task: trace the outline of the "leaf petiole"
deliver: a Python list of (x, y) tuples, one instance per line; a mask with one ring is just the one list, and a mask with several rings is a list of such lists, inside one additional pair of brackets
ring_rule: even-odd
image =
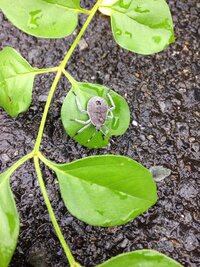
[(72, 86), (77, 86), (77, 82), (64, 68), (62, 71), (66, 78), (68, 79)]
[(86, 30), (88, 26), (98, 9), (102, 1), (103, 0), (98, 0), (90, 12), (90, 14), (87, 19), (72, 45), (58, 68), (58, 70), (50, 90), (49, 94), (45, 107), (43, 115), (39, 129), (38, 134), (35, 145), (34, 149), (34, 153), (37, 154), (39, 150), (42, 139), (43, 134), (47, 116), (50, 105), (55, 91), (58, 83), (62, 74), (63, 70), (64, 70), (66, 65), (72, 54), (79, 42), (81, 38)]
[(58, 71), (59, 67), (53, 67), (53, 68), (39, 69), (35, 68), (33, 71), (33, 72), (35, 75), (39, 74), (43, 74), (47, 73), (54, 72)]
[(31, 153), (26, 155), (20, 159), (9, 168), (6, 172), (7, 172), (7, 176), (8, 176), (12, 175), (14, 171), (18, 168), (24, 163), (28, 160), (32, 158), (33, 158), (33, 152)]
[(39, 163), (38, 156), (34, 156), (34, 162), (36, 171), (38, 178), (39, 183), (43, 196), (45, 203), (47, 207), (48, 211), (50, 217), (55, 230), (59, 240), (64, 250), (69, 262), (71, 267), (76, 266), (81, 266), (77, 264), (63, 236), (59, 226), (57, 222), (56, 218), (47, 193), (42, 175)]

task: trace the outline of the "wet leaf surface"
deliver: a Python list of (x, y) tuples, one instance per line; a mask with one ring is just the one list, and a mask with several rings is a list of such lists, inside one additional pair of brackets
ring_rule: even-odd
[(149, 250), (145, 249), (146, 250), (140, 250), (122, 254), (112, 258), (106, 262), (97, 266), (98, 267), (120, 267), (124, 266), (129, 267), (181, 267), (182, 265), (170, 258), (165, 255), (153, 250)]
[[(127, 129), (129, 125), (130, 119), (130, 113), (128, 105), (124, 98), (108, 88), (104, 86), (96, 84), (86, 83), (78, 83), (72, 87), (70, 91), (67, 95), (64, 101), (61, 112), (61, 116), (64, 127), (66, 132), (78, 142), (83, 145), (87, 147), (94, 148), (99, 148), (108, 145), (109, 137), (113, 135), (122, 135)], [(116, 107), (113, 110), (113, 118), (107, 118), (105, 121), (105, 127), (102, 126), (102, 132), (100, 131), (98, 132), (93, 124), (83, 124), (82, 124), (73, 120), (76, 119), (83, 121), (83, 123), (90, 120), (89, 113), (85, 114), (80, 111), (77, 104), (76, 99), (76, 95), (81, 105), (81, 108), (88, 112), (88, 102), (93, 96), (98, 96), (106, 100), (108, 107), (112, 107), (112, 104), (107, 94), (108, 91)], [(90, 126), (84, 130), (80, 133), (77, 131), (88, 125)], [(94, 108), (94, 112), (90, 113), (90, 117), (93, 113), (95, 115), (96, 110)], [(108, 132), (105, 136), (106, 128), (108, 128)], [(108, 116), (104, 114), (104, 119)], [(108, 115), (111, 116), (110, 112)]]
[(10, 116), (15, 117), (20, 113), (26, 111), (29, 107), (31, 103), (32, 97), (32, 89), (35, 75), (34, 72), (35, 71), (29, 64), (17, 51), (9, 47), (5, 47), (0, 53), (0, 107), (2, 107), (7, 111)]
[(3, 267), (7, 267), (11, 259), (14, 252), (16, 246), (19, 233), (19, 218), (15, 203), (12, 192), (11, 191), (9, 181), (9, 174), (10, 173), (7, 172), (0, 174), (0, 266)]
[(28, 0), (19, 0), (16, 5), (16, 1), (8, 0), (0, 0), (0, 7), (8, 19), (17, 27), (23, 31), (27, 33), (37, 37), (52, 38), (59, 38), (64, 37), (72, 33), (77, 25), (78, 21), (78, 13), (81, 9), (79, 4), (79, 0), (74, 1), (52, 0), (34, 0), (36, 1)]
[(171, 16), (169, 8), (165, 0), (142, 0), (120, 0), (118, 1), (104, 2), (105, 6), (102, 6), (104, 11), (108, 10), (110, 14), (111, 18), (112, 30), (114, 37), (117, 43), (124, 48), (137, 53), (142, 54), (152, 54), (164, 50), (168, 45), (174, 41), (173, 25)]
[(97, 156), (81, 159), (68, 164), (62, 165), (55, 164), (48, 161), (47, 165), (55, 171), (58, 177), (61, 194), (67, 209), (77, 218), (89, 224), (104, 227), (124, 224), (133, 219), (151, 207), (157, 200), (156, 186), (150, 173), (146, 168), (129, 158), (120, 156), (108, 155), (103, 156)]

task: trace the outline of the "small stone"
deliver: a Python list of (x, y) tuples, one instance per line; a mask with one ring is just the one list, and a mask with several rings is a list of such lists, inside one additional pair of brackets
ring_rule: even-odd
[(88, 46), (88, 45), (85, 39), (84, 38), (80, 40), (78, 46), (79, 44), (79, 47), (80, 51), (85, 50)]
[(184, 243), (185, 245), (186, 250), (190, 252), (191, 251), (195, 250), (199, 245), (199, 243), (196, 237), (192, 232), (189, 236), (188, 235)]
[(158, 103), (160, 108), (162, 112), (163, 113), (164, 113), (166, 108), (166, 104), (162, 101), (159, 101)]
[(129, 241), (127, 238), (125, 239), (124, 239), (120, 246), (121, 248), (125, 248), (127, 245)]
[(149, 139), (147, 140), (150, 140), (154, 138), (154, 136), (153, 135), (149, 135), (147, 138)]
[(4, 164), (5, 163), (6, 163), (10, 161), (10, 159), (8, 155), (7, 154), (3, 154), (2, 153), (1, 158)]
[(138, 125), (137, 121), (133, 120), (132, 123), (133, 126), (138, 127)]
[(167, 177), (171, 175), (171, 170), (167, 168), (165, 168), (162, 166), (154, 166), (150, 167), (149, 171), (150, 171), (153, 177), (156, 182), (159, 182), (163, 180)]
[(197, 188), (190, 184), (186, 184), (182, 185), (182, 186), (179, 192), (179, 193), (181, 197), (187, 200), (191, 200), (191, 199), (196, 197), (198, 194), (198, 190)]
[(47, 95), (40, 95), (38, 98), (39, 102), (46, 102), (48, 97)]
[(110, 75), (109, 74), (105, 74), (105, 78), (104, 76), (105, 80), (105, 81), (109, 81), (110, 79)]
[(191, 146), (191, 148), (194, 150), (192, 151), (198, 152), (200, 149), (200, 147), (198, 143), (193, 143)]
[(161, 140), (162, 144), (163, 143), (166, 141), (166, 137), (164, 136), (162, 136), (160, 140)]
[(14, 156), (18, 156), (19, 155), (19, 151), (15, 151), (14, 154)]

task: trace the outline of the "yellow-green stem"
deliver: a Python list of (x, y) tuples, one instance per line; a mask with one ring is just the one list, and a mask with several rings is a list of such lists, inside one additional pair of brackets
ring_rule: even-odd
[(35, 75), (39, 74), (43, 74), (47, 73), (54, 72), (58, 71), (59, 67), (52, 67), (54, 68), (40, 69), (36, 69), (38, 68), (34, 69), (34, 74), (37, 74)]
[(34, 153), (37, 154), (39, 150), (43, 134), (47, 116), (50, 105), (55, 91), (57, 85), (59, 81), (63, 70), (64, 70), (67, 63), (81, 38), (88, 26), (99, 7), (102, 1), (103, 0), (98, 0), (94, 7), (92, 9), (89, 13), (90, 14), (87, 19), (78, 35), (77, 36), (71, 47), (67, 53), (65, 57), (58, 68), (58, 70), (55, 78), (50, 90), (49, 94), (45, 107), (44, 111), (39, 130), (34, 149)]
[(73, 52), (78, 44), (81, 38), (88, 26), (92, 19), (99, 7), (102, 1), (103, 0), (98, 0), (97, 2), (90, 12), (90, 14), (87, 19), (79, 33), (76, 38), (74, 42), (67, 53), (64, 59), (61, 63), (61, 68), (64, 69)]
[(38, 158), (37, 156), (34, 156), (34, 162), (36, 171), (38, 178), (39, 183), (43, 196), (45, 203), (47, 207), (48, 211), (50, 217), (55, 230), (59, 240), (64, 250), (70, 264), (70, 266), (76, 266), (76, 263), (74, 258), (63, 236), (54, 214), (53, 209), (50, 202), (45, 186), (41, 171)]
[(68, 79), (72, 86), (76, 86), (77, 85), (77, 81), (64, 69), (62, 71), (66, 78)]
[(38, 134), (35, 145), (34, 149), (34, 153), (37, 154), (39, 150), (43, 134), (44, 128), (46, 121), (47, 116), (52, 99), (57, 85), (61, 76), (62, 72), (61, 69), (58, 69), (57, 73), (54, 80), (49, 93), (47, 101), (45, 107), (44, 111), (40, 125), (39, 131)]
[(10, 167), (7, 171), (8, 174), (10, 175), (18, 168), (24, 163), (28, 160), (32, 158), (33, 157), (33, 153), (31, 153), (26, 155), (20, 159)]
[[(98, 0), (94, 7), (89, 11), (85, 12), (89, 15), (81, 30), (77, 36), (71, 47), (64, 58), (59, 67), (48, 69), (51, 71), (57, 71), (57, 72), (50, 90), (46, 104), (44, 110), (37, 137), (34, 149), (31, 155), (32, 158), (34, 155), (34, 161), (40, 187), (52, 222), (60, 242), (64, 250), (69, 262), (71, 267), (81, 267), (81, 265), (75, 261), (73, 256), (63, 236), (58, 224), (54, 213), (46, 190), (39, 163), (38, 157), (40, 153), (39, 151), (47, 116), (53, 96), (62, 73), (64, 73), (69, 80), (72, 84), (76, 84), (76, 81), (72, 78), (70, 74), (65, 71), (66, 65), (77, 45), (92, 19), (101, 4), (102, 0)], [(37, 74), (46, 73), (46, 69), (39, 71), (36, 70)]]

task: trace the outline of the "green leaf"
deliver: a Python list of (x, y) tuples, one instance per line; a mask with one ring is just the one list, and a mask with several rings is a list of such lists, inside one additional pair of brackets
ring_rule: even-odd
[(8, 171), (7, 172), (0, 174), (0, 266), (3, 267), (7, 267), (11, 259), (14, 252), (16, 246), (19, 233), (19, 216), (16, 207), (12, 192), (11, 191), (10, 187), (9, 182), (10, 175)]
[(31, 103), (32, 97), (32, 90), (35, 74), (37, 74), (37, 70), (32, 68), (26, 60), (17, 52), (12, 48), (8, 47), (3, 49), (0, 53), (0, 107), (3, 107), (7, 112), (7, 113), (13, 117), (15, 117), (20, 113), (26, 111), (29, 107)]
[[(104, 86), (96, 84), (86, 83), (75, 83), (72, 87), (70, 91), (64, 101), (61, 112), (61, 118), (65, 129), (68, 134), (78, 142), (86, 147), (97, 148), (103, 147), (107, 145), (109, 140), (109, 137), (113, 135), (117, 136), (123, 134), (127, 129), (129, 125), (130, 119), (130, 113), (128, 105), (124, 98), (119, 95), (113, 91)], [(77, 95), (83, 109), (87, 110), (87, 104), (90, 98), (94, 96), (99, 96), (104, 98), (107, 102), (110, 107), (111, 103), (107, 95), (108, 91), (113, 100), (116, 107), (113, 111), (113, 119), (107, 119), (105, 125), (108, 129), (108, 134), (105, 136), (103, 136), (102, 132), (97, 132), (94, 126), (92, 125), (81, 133), (77, 135), (76, 134), (84, 125), (77, 122), (73, 121), (73, 119), (78, 119), (83, 121), (87, 121), (90, 117), (86, 114), (81, 113), (77, 106), (76, 100), (75, 96), (73, 92)]]
[(46, 165), (47, 165), (56, 172), (59, 182), (61, 194), (67, 209), (77, 218), (89, 224), (99, 226), (111, 226), (124, 224), (146, 211), (156, 202), (157, 196), (156, 185), (149, 171), (143, 166), (129, 158), (121, 156), (107, 155), (99, 156), (90, 157), (75, 161), (71, 163), (62, 165), (55, 164), (45, 159), (42, 159)]
[(109, 14), (111, 17), (112, 30), (115, 40), (118, 44), (124, 48), (137, 53), (146, 55), (155, 53), (164, 50), (168, 45), (174, 41), (174, 37), (173, 24), (169, 8), (165, 0), (119, 0), (115, 1), (104, 1), (101, 7), (103, 13)]
[(9, 0), (0, 0), (0, 7), (9, 20), (17, 27), (23, 31), (29, 34), (37, 37), (52, 38), (61, 38), (66, 36), (72, 33), (76, 27), (78, 22), (78, 13), (83, 11), (80, 7), (80, 0), (29, 0), (21, 0), (17, 1)]
[(183, 267), (181, 264), (168, 257), (163, 254), (153, 250), (144, 249), (146, 250), (139, 250), (132, 252), (118, 255), (118, 256), (112, 258), (104, 263), (97, 266), (98, 267), (123, 267), (121, 266), (130, 267)]

